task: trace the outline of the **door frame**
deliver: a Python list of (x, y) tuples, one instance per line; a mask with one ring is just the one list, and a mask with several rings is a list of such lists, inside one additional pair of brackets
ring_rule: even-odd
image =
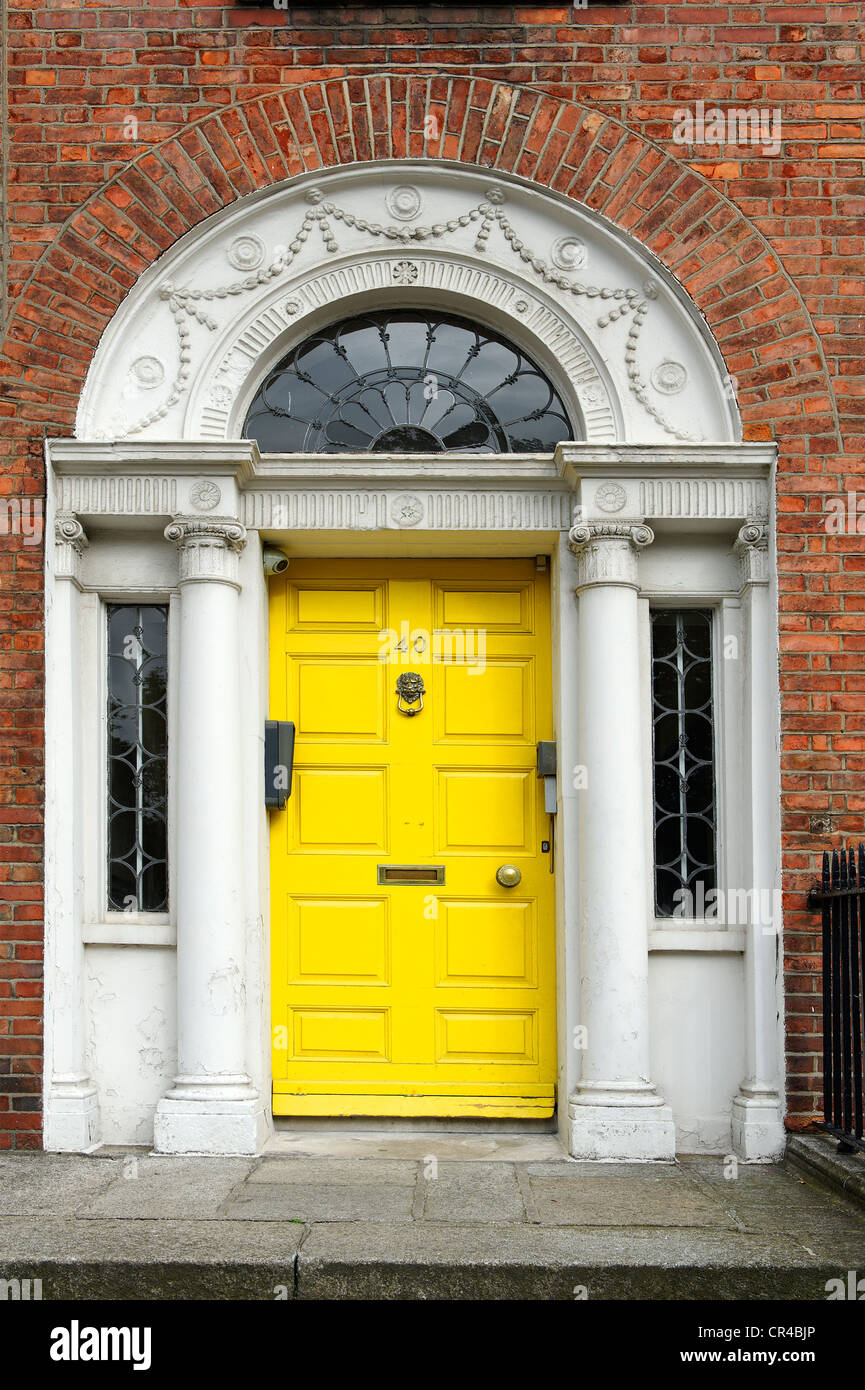
[[(556, 930), (559, 1127), (566, 1132), (565, 1100), (576, 1088), (581, 1054), (569, 1043), (579, 1019), (578, 794), (566, 772), (577, 765), (577, 560), (568, 545), (574, 516), (598, 529), (652, 522), (658, 554), (678, 537), (716, 556), (727, 577), (718, 590), (739, 594), (730, 566), (735, 541), (752, 572), (740, 601), (747, 608), (765, 580), (774, 585), (770, 517), (775, 449), (771, 444), (560, 444), (554, 456), (412, 458), (262, 457), (251, 441), (204, 443), (54, 441), (48, 443), (48, 522), (55, 544), (47, 549), (46, 1072), (46, 1147), (73, 1150), (95, 1143), (102, 1133), (96, 1098), (116, 1046), (118, 1024), (85, 989), (89, 954), (96, 948), (117, 963), (118, 979), (161, 952), (160, 980), (153, 983), (154, 1006), (165, 1016), (159, 1041), (169, 1069), (185, 997), (169, 969), (177, 923), (107, 922), (93, 903), (104, 871), (86, 826), (99, 823), (103, 797), (91, 770), (102, 738), (101, 712), (85, 708), (81, 727), (69, 730), (67, 655), (101, 602), (130, 596), (183, 606), (186, 561), (178, 553), (191, 534), (211, 537), (216, 579), (238, 591), (238, 625), (220, 633), (239, 675), (241, 756), (237, 779), (221, 790), (246, 844), (230, 960), (240, 972), (247, 1086), (214, 1102), (187, 1095), (159, 1141), (164, 1152), (259, 1152), (270, 1130), (270, 1010), (258, 1003), (269, 998), (269, 860), (262, 790), (263, 722), (267, 714), (267, 593), (260, 554), (263, 541), (303, 555), (549, 555), (551, 559), (553, 707), (561, 767), (557, 824)], [(746, 1034), (778, 1041), (772, 1079), (778, 1093), (783, 1053), (774, 976), (755, 957), (756, 985), (745, 1013)], [(772, 882), (776, 864), (778, 765), (766, 763), (747, 774), (764, 823), (762, 881)], [(742, 952), (742, 943), (691, 933), (673, 949)], [(151, 1077), (136, 1098), (138, 1129), (153, 1115)], [(767, 689), (778, 690), (770, 650), (754, 651)], [(87, 1051), (88, 1021), (100, 1016), (101, 1049)], [(176, 781), (189, 774), (188, 747), (178, 740)], [(65, 828), (76, 820), (85, 828), (80, 843), (70, 841)], [(417, 501), (416, 520), (406, 525), (405, 496)], [(170, 814), (169, 834), (182, 840), (185, 831)], [(73, 754), (74, 776), (60, 773)], [(780, 1100), (759, 1102), (777, 1114)]]

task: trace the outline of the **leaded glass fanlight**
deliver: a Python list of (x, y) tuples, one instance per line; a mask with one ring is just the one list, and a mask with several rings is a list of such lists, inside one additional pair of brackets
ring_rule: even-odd
[(263, 452), (312, 453), (432, 453), (452, 451), (480, 453), (551, 452), (560, 441), (579, 437), (571, 426), (562, 400), (542, 371), (520, 349), (490, 331), (459, 318), (417, 311), (393, 310), (353, 317), (314, 334), (292, 349), (268, 375), (251, 404), (243, 435), (256, 440)]

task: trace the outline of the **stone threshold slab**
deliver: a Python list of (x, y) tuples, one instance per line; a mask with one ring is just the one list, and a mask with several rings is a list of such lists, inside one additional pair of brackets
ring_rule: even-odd
[(391, 1130), (368, 1132), (346, 1132), (297, 1129), (277, 1131), (265, 1144), (262, 1155), (266, 1158), (284, 1156), (331, 1158), (392, 1158), (422, 1161), (431, 1153), (440, 1161), (528, 1162), (566, 1160), (568, 1155), (557, 1135), (482, 1134), (450, 1133), (440, 1130), (418, 1132)]

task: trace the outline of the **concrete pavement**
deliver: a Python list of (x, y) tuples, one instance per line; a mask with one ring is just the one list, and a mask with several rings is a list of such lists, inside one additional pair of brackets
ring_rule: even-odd
[(263, 1159), (164, 1158), (133, 1150), (74, 1156), (19, 1153), (0, 1155), (0, 1279), (42, 1279), (42, 1299), (725, 1299), (826, 1299), (826, 1281), (865, 1269), (865, 1211), (805, 1172), (789, 1166), (733, 1166), (722, 1158), (682, 1158), (674, 1164), (643, 1165), (578, 1163), (564, 1158), (552, 1136), (492, 1139), (446, 1134), (322, 1134), (277, 1135)]

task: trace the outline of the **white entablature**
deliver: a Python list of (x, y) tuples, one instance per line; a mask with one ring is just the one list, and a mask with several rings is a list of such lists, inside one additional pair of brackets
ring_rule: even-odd
[(246, 410), (263, 376), (291, 347), (312, 332), (351, 314), (397, 306), (451, 311), (500, 333), (525, 350), (546, 371), (566, 402), (578, 436), (591, 443), (736, 441), (741, 438), (734, 389), (704, 321), (682, 290), (643, 248), (584, 207), (517, 178), (437, 161), (390, 161), (305, 176), (239, 200), (184, 236), (140, 278), (103, 336), (80, 400), (76, 435), (81, 439), (229, 440), (241, 437)]
[(56, 512), (90, 519), (137, 519), (141, 523), (180, 516), (229, 516), (262, 533), (414, 531), (486, 533), (566, 532), (575, 520), (658, 519), (694, 524), (727, 522), (733, 535), (744, 520), (766, 520), (775, 445), (748, 443), (721, 445), (560, 445), (553, 456), (404, 455), (393, 458), (365, 455), (261, 455), (255, 441), (198, 444), (53, 440), (47, 448), (56, 485)]

